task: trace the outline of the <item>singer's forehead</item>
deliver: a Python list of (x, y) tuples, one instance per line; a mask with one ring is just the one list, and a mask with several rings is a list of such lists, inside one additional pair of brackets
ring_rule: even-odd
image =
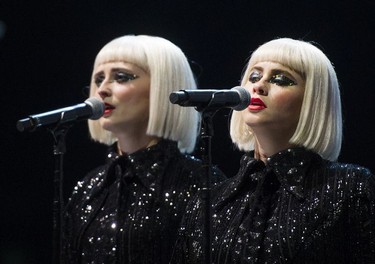
[(121, 71), (126, 71), (131, 73), (135, 73), (139, 74), (140, 72), (148, 74), (146, 71), (137, 65), (129, 62), (117, 61), (113, 61), (115, 62), (106, 62), (99, 65), (97, 67), (94, 71), (94, 76), (101, 74), (109, 73), (113, 73)]
[(301, 77), (302, 77), (301, 73), (300, 73), (294, 69), (288, 66), (275, 61), (259, 61), (250, 68), (250, 70), (256, 70), (263, 71), (265, 68), (270, 70), (272, 74), (286, 73), (293, 74), (291, 75), (297, 74)]
[(261, 75), (267, 74), (268, 75), (273, 76), (279, 74), (283, 74), (288, 76), (295, 80), (297, 83), (304, 87), (305, 82), (305, 78), (298, 72), (293, 69), (289, 68), (289, 67), (276, 62), (268, 61), (264, 61), (266, 62), (259, 62), (249, 69), (248, 74), (249, 75), (253, 72), (257, 72), (259, 71)]
[(293, 71), (295, 70), (287, 66), (276, 61), (260, 61), (258, 62), (252, 66), (252, 69), (263, 70), (266, 68), (268, 68), (273, 72), (280, 72), (289, 71)]
[(297, 72), (299, 75), (304, 76), (305, 74), (305, 64), (302, 60), (300, 56), (290, 47), (281, 47), (275, 48), (277, 47), (262, 46), (255, 51), (252, 55), (249, 62), (249, 68), (253, 68), (257, 64), (261, 62), (266, 62), (268, 61), (278, 63), (288, 68), (293, 71)]
[(118, 62), (131, 63), (137, 66), (147, 72), (149, 68), (148, 65), (146, 56), (143, 50), (131, 45), (116, 45), (112, 44), (104, 47), (98, 54), (95, 61), (94, 68), (97, 68), (101, 65), (107, 63), (114, 63)]

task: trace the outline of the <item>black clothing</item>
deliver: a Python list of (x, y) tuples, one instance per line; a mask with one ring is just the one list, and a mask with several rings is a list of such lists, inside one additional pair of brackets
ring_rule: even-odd
[[(212, 263), (375, 263), (375, 178), (366, 168), (324, 160), (318, 155), (303, 148), (287, 149), (268, 158), (267, 164), (253, 158), (253, 153), (246, 154), (242, 157), (239, 171), (237, 175), (216, 186), (212, 192), (213, 211), (212, 223)], [(191, 200), (180, 231), (172, 263), (204, 263), (204, 240), (203, 235), (204, 221), (202, 217), (201, 198), (198, 194)]]
[[(177, 231), (188, 200), (200, 187), (205, 175), (205, 171), (200, 160), (180, 153), (175, 142), (164, 140), (151, 147), (132, 154), (119, 156), (113, 151), (109, 152), (107, 164), (96, 169), (87, 175), (75, 188), (64, 213), (64, 248), (63, 253), (66, 263), (133, 263), (168, 263), (170, 258), (177, 235)], [(214, 168), (213, 173), (213, 181), (226, 179), (218, 169)]]

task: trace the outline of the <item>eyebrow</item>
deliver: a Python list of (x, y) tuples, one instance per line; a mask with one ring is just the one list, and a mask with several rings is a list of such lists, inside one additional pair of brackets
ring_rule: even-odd
[(125, 68), (114, 68), (110, 70), (112, 71), (111, 72), (125, 71), (125, 72), (129, 73), (134, 74), (132, 70)]
[[(120, 68), (118, 67), (116, 68), (112, 68), (110, 72), (112, 73), (116, 73), (122, 71), (123, 71), (129, 74), (135, 75), (135, 74), (132, 70), (124, 68)], [(94, 76), (98, 76), (99, 75), (104, 74), (104, 71), (102, 70), (94, 74)]]
[[(272, 69), (271, 72), (272, 74), (287, 73), (291, 74), (289, 70), (287, 70), (276, 68), (277, 69)], [(252, 68), (252, 70), (256, 69), (254, 70), (264, 71), (264, 68), (259, 66), (256, 66)]]
[[(285, 69), (281, 69), (277, 68), (271, 70), (271, 75), (276, 75), (282, 73), (286, 74), (295, 79), (296, 77), (292, 74), (293, 72), (297, 74), (302, 78), (303, 78), (303, 75), (297, 71), (294, 70), (289, 68)], [(256, 70), (264, 72), (264, 68), (260, 66), (255, 66), (250, 70)]]

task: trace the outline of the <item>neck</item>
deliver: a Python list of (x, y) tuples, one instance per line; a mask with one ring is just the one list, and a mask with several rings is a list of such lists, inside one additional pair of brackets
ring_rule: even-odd
[(146, 135), (138, 136), (129, 136), (123, 135), (119, 137), (118, 138), (118, 144), (117, 142), (118, 151), (120, 155), (125, 154), (131, 154), (139, 150), (144, 149), (156, 144), (160, 141), (160, 138), (153, 136)]
[(292, 147), (294, 146), (293, 144), (289, 143), (289, 140), (291, 136), (287, 135), (284, 135), (276, 133), (272, 134), (268, 133), (257, 133), (259, 134), (254, 133), (255, 138), (254, 155), (255, 158), (261, 160), (265, 163), (267, 163), (267, 159), (271, 156), (279, 152)]

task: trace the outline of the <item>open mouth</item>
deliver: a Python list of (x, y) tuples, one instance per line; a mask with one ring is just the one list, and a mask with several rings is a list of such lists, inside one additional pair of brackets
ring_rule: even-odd
[(107, 103), (105, 103), (104, 115), (107, 115), (111, 113), (115, 108), (115, 107)]
[(266, 108), (266, 106), (262, 100), (258, 98), (251, 98), (251, 100), (250, 105), (257, 106), (261, 107)]
[(108, 110), (106, 109), (111, 110), (115, 108), (115, 107), (107, 103), (105, 103), (105, 110)]

